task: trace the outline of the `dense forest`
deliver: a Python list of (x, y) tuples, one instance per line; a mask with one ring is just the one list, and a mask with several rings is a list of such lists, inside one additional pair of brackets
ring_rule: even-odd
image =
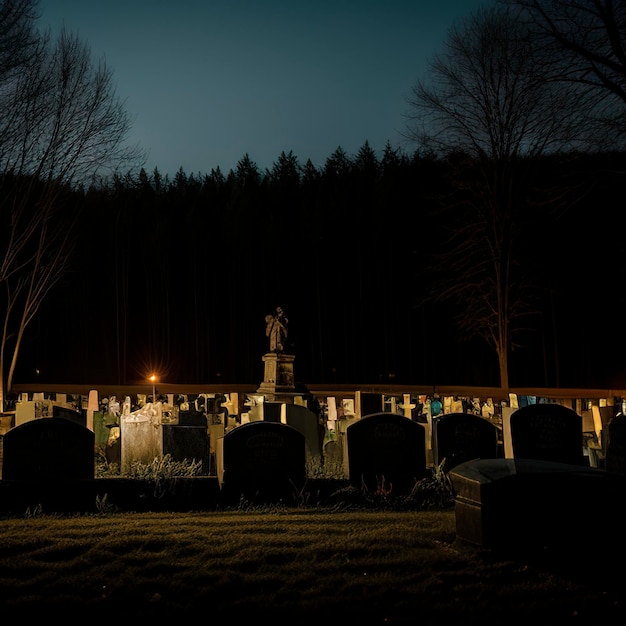
[[(296, 355), (295, 374), (303, 383), (366, 383), (498, 385), (497, 357), (481, 339), (464, 335), (455, 322), (455, 311), (433, 299), (439, 270), (431, 264), (450, 223), (440, 204), (449, 195), (450, 175), (458, 176), (458, 157), (442, 160), (417, 154), (407, 156), (388, 145), (379, 159), (366, 141), (357, 155), (349, 156), (339, 147), (320, 170), (290, 154), (281, 154), (270, 171), (261, 172), (246, 155), (226, 176), (216, 169), (206, 176), (178, 173), (171, 181), (155, 172), (119, 178), (111, 188), (71, 193), (68, 200), (81, 206), (76, 246), (69, 270), (44, 304), (20, 362), (17, 381), (131, 384), (157, 370), (163, 381), (175, 383), (261, 383), (263, 375), (262, 355), (267, 351), (264, 316), (282, 305), (289, 320), (289, 350)], [(579, 200), (561, 216), (531, 210), (522, 225), (527, 268), (532, 266), (542, 305), (511, 357), (511, 385), (579, 387), (622, 385), (624, 336), (622, 317), (624, 273), (621, 242), (614, 217), (620, 212), (626, 153), (596, 155), (570, 154), (545, 158), (537, 186), (569, 185)]]
[(388, 144), (378, 152), (367, 142), (352, 156), (338, 146), (320, 168), (284, 150), (264, 172), (245, 153), (233, 171), (189, 174), (181, 170), (172, 178), (142, 169), (143, 149), (128, 142), (132, 125), (105, 62), (93, 63), (87, 44), (65, 30), (55, 39), (37, 29), (37, 0), (0, 0), (0, 410), (13, 383), (68, 384), (134, 384), (155, 373), (161, 382), (184, 384), (260, 384), (264, 373), (262, 357), (269, 349), (264, 319), (281, 306), (288, 320), (287, 351), (295, 355), (294, 374), (301, 384), (373, 384), (605, 388), (626, 387), (623, 242), (620, 230), (626, 160), (626, 4), (612, 0), (503, 0), (480, 9), (454, 28), (408, 96), (406, 138), (412, 154)]

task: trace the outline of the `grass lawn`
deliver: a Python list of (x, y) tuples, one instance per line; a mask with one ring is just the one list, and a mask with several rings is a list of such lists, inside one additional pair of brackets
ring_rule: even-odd
[(480, 624), (588, 624), (593, 626), (626, 624), (623, 562), (615, 573), (604, 559), (591, 558), (595, 552), (590, 542), (581, 541), (568, 555), (525, 554), (512, 556), (499, 555), (456, 539), (454, 511), (344, 511), (287, 509), (283, 510), (180, 513), (109, 513), (98, 515), (8, 517), (0, 520), (0, 617), (6, 625), (37, 619), (65, 624), (196, 624), (221, 625), (244, 619), (274, 624), (364, 625), (377, 624), (455, 625)]

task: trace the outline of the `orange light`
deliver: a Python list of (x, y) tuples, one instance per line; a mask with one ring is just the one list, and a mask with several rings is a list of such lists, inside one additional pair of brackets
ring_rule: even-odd
[(154, 373), (149, 378), (152, 383), (152, 404), (156, 404), (157, 400), (156, 393), (156, 385), (157, 377)]

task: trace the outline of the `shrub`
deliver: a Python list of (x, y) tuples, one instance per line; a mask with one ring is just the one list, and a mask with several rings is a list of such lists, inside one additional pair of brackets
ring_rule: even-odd
[(332, 493), (327, 502), (337, 509), (358, 509), (362, 508), (382, 510), (445, 510), (454, 507), (455, 492), (449, 476), (445, 473), (441, 465), (430, 469), (427, 476), (417, 481), (408, 494), (395, 493), (391, 484), (387, 483), (384, 476), (378, 479), (376, 489), (371, 491), (364, 482), (359, 489), (353, 485), (343, 486)]

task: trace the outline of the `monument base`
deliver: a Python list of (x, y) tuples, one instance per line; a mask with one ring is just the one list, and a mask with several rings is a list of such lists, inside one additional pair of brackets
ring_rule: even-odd
[(258, 388), (257, 393), (263, 395), (267, 401), (292, 402), (294, 397), (298, 395), (295, 390), (294, 367), (295, 356), (281, 353), (267, 353), (263, 356), (264, 368), (264, 380)]

